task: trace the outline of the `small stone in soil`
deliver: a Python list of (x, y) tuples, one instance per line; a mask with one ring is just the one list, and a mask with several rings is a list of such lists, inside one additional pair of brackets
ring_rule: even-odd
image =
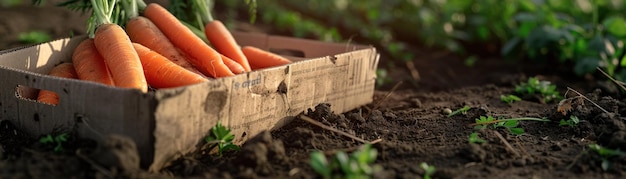
[(452, 110), (448, 108), (444, 108), (442, 111), (443, 114), (446, 115), (450, 115), (452, 112)]

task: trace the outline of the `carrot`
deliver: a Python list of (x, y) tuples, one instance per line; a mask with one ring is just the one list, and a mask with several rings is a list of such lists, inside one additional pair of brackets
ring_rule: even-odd
[(205, 34), (207, 38), (214, 48), (219, 52), (225, 56), (230, 58), (240, 64), (244, 69), (248, 73), (251, 69), (248, 60), (241, 50), (240, 47), (232, 35), (222, 22), (218, 20), (214, 20), (209, 22), (205, 24)]
[(279, 66), (291, 63), (292, 62), (288, 59), (276, 54), (255, 47), (249, 46), (243, 46), (242, 51), (249, 60), (250, 65), (255, 67), (256, 68), (266, 68), (275, 66)]
[[(49, 73), (50, 76), (53, 76), (65, 78), (69, 78), (76, 79), (77, 77), (76, 70), (75, 72), (74, 65), (71, 63), (62, 63), (62, 64), (55, 66)], [(54, 92), (47, 90), (40, 90), (37, 99), (39, 102), (53, 105), (57, 105), (59, 102), (59, 96)]]
[(120, 26), (116, 24), (102, 24), (96, 28), (94, 41), (96, 47), (101, 54), (103, 56), (112, 76), (115, 86), (119, 87), (139, 89), (143, 92), (147, 92), (148, 87), (141, 62), (128, 36)]
[(225, 65), (235, 74), (240, 74), (246, 71), (242, 65), (231, 59), (227, 57), (222, 54), (222, 59)]
[[(136, 17), (132, 14), (138, 14), (137, 6), (131, 6), (135, 1), (101, 0), (91, 0), (90, 5), (92, 12), (88, 27), (89, 36), (94, 38), (94, 44), (97, 50), (102, 56), (109, 71), (116, 87), (129, 88), (137, 89), (143, 92), (147, 92), (148, 86), (143, 71), (140, 60), (127, 34), (119, 25), (113, 23), (126, 23), (121, 19), (127, 15), (131, 17)], [(122, 3), (131, 3), (124, 6), (129, 8), (125, 9), (120, 6), (115, 5)]]
[(155, 3), (151, 3), (144, 9), (144, 16), (151, 20), (168, 38), (175, 46), (179, 48), (185, 53), (192, 57), (188, 60), (194, 65), (203, 73), (215, 77), (221, 77), (232, 76), (234, 75), (221, 59), (221, 55), (193, 33), (192, 31), (183, 24), (174, 16), (163, 7)]
[[(236, 74), (240, 74), (244, 72), (245, 72), (244, 68), (238, 63), (231, 59), (227, 57), (222, 54), (220, 54), (222, 59), (224, 63), (232, 73)], [(187, 59), (193, 58), (188, 55), (184, 53), (182, 53), (183, 56)]]
[(148, 84), (155, 88), (164, 88), (184, 86), (194, 84), (200, 83), (208, 81), (207, 79), (200, 75), (187, 70), (184, 68), (167, 59), (167, 58), (152, 50), (142, 45), (137, 43), (133, 43), (135, 49), (140, 58)]
[(211, 13), (212, 7), (210, 1), (204, 0), (188, 0), (177, 3), (181, 5), (174, 6), (171, 10), (176, 14), (187, 14), (178, 17), (188, 25), (190, 29), (200, 31), (200, 33), (195, 35), (202, 36), (199, 38), (206, 38), (218, 52), (240, 64), (247, 73), (251, 70), (250, 66), (246, 57), (241, 51), (240, 47), (229, 30), (224, 25), (221, 21), (214, 19)]
[(192, 65), (170, 41), (156, 26), (152, 21), (144, 17), (138, 16), (137, 17), (130, 19), (127, 23), (125, 27), (126, 31), (132, 42), (138, 43), (162, 55), (176, 64), (190, 71), (199, 74), (203, 74), (192, 66)]
[(72, 61), (74, 65), (78, 79), (96, 82), (112, 86), (114, 86), (113, 80), (108, 70), (103, 58), (97, 50), (94, 43), (94, 39), (89, 38), (82, 41), (75, 49), (72, 56)]

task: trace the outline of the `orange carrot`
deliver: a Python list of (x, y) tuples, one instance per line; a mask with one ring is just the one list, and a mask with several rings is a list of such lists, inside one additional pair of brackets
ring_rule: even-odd
[(183, 67), (179, 66), (158, 53), (142, 45), (137, 43), (133, 43), (135, 49), (140, 58), (144, 71), (147, 81), (149, 85), (155, 88), (166, 88), (184, 86), (208, 81), (207, 79), (200, 75), (187, 70)]
[(148, 87), (141, 63), (141, 62), (128, 36), (120, 26), (115, 24), (103, 24), (98, 26), (96, 30), (94, 39), (95, 45), (99, 52), (103, 56), (113, 79), (115, 86), (119, 87), (139, 89), (143, 92), (147, 92)]
[(234, 75), (221, 59), (221, 55), (193, 33), (192, 31), (183, 24), (174, 16), (163, 7), (155, 3), (151, 3), (144, 9), (144, 16), (150, 19), (168, 38), (175, 46), (179, 48), (185, 53), (192, 57), (189, 59), (192, 64), (205, 74), (215, 77), (221, 77), (232, 76)]
[(235, 61), (241, 65), (248, 73), (251, 69), (248, 60), (241, 50), (240, 47), (230, 32), (224, 25), (221, 21), (217, 20), (209, 21), (205, 26), (205, 34), (210, 43), (215, 47), (217, 51)]
[(88, 38), (80, 43), (75, 49), (72, 56), (72, 61), (74, 65), (78, 79), (96, 82), (112, 86), (114, 86), (114, 84), (111, 76), (104, 61), (104, 59), (97, 50), (94, 43), (94, 39)]
[(179, 51), (161, 31), (151, 20), (141, 16), (137, 16), (137, 17), (130, 19), (127, 23), (125, 27), (126, 31), (132, 42), (136, 42), (162, 55), (176, 64), (188, 70), (198, 74), (203, 74), (192, 66), (192, 65)]
[[(71, 78), (76, 80), (77, 76), (76, 72), (72, 63), (62, 63), (62, 64), (55, 66), (49, 73), (50, 76), (53, 76), (65, 78)], [(38, 93), (37, 101), (44, 103), (53, 105), (57, 105), (59, 102), (59, 96), (54, 92), (46, 90), (40, 90), (39, 95)]]
[(227, 57), (222, 54), (222, 59), (225, 65), (235, 74), (240, 74), (246, 71), (242, 65), (231, 59)]
[[(222, 54), (220, 54), (222, 59), (224, 63), (232, 73), (236, 74), (240, 74), (244, 72), (245, 71), (243, 67), (238, 63), (231, 59), (227, 57)], [(189, 59), (194, 58), (184, 53), (180, 53), (185, 57), (183, 58)]]
[(291, 61), (281, 56), (255, 47), (249, 46), (243, 46), (242, 51), (248, 59), (250, 65), (255, 67), (256, 68), (266, 68), (270, 67), (283, 65), (291, 63)]

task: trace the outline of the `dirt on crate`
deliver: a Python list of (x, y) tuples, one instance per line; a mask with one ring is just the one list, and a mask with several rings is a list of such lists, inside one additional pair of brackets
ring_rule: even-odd
[[(412, 49), (416, 58), (412, 62), (420, 77), (412, 78), (404, 63), (395, 63), (390, 71), (391, 82), (377, 89), (372, 103), (342, 114), (334, 113), (328, 104), (322, 104), (302, 114), (318, 122), (366, 141), (378, 141), (372, 145), (379, 155), (374, 163), (383, 168), (374, 174), (373, 178), (422, 178), (426, 171), (419, 165), (424, 162), (436, 168), (433, 178), (623, 178), (626, 173), (626, 158), (625, 154), (609, 156), (607, 149), (600, 153), (590, 147), (591, 143), (621, 151), (626, 151), (626, 126), (625, 122), (626, 104), (623, 95), (604, 78), (574, 76), (565, 65), (556, 66), (548, 63), (516, 63), (496, 58), (480, 58), (473, 67), (464, 65), (463, 59), (448, 52), (426, 49)], [(318, 126), (297, 117), (292, 122), (277, 130), (263, 132), (242, 145), (240, 151), (227, 151), (221, 157), (201, 148), (192, 153), (182, 155), (158, 173), (150, 173), (138, 167), (138, 152), (133, 143), (123, 136), (111, 136), (102, 144), (72, 135), (71, 129), (50, 135), (69, 134), (60, 151), (55, 151), (56, 144), (43, 144), (40, 140), (41, 136), (31, 136), (22, 132), (6, 121), (0, 122), (0, 178), (320, 178), (309, 164), (311, 151), (321, 151), (329, 157), (339, 151), (353, 151), (364, 143)], [(0, 9), (0, 31), (0, 50), (22, 45), (15, 38), (19, 31), (42, 30), (52, 33), (54, 37), (66, 37), (69, 31), (83, 31), (84, 16), (56, 8), (17, 7)], [(545, 104), (531, 98), (510, 104), (501, 101), (499, 96), (514, 93), (514, 85), (535, 76), (555, 83), (562, 95), (569, 86), (583, 94), (590, 100), (584, 100), (570, 91), (567, 96), (569, 113), (561, 113), (558, 102)], [(518, 127), (525, 129), (523, 135), (515, 135), (505, 128), (475, 130), (472, 125), (479, 116), (492, 116), (498, 118), (532, 117), (549, 119), (551, 122), (521, 121)], [(581, 120), (574, 127), (558, 125), (561, 119), (568, 119), (573, 115)], [(474, 132), (486, 142), (479, 144), (469, 143), (469, 135)], [(464, 113), (448, 117), (446, 112), (457, 110), (465, 106), (471, 107)], [(393, 60), (383, 56), (380, 67), (387, 67)], [(59, 21), (70, 16), (78, 19)], [(47, 17), (47, 21), (35, 20), (40, 17)], [(19, 21), (9, 19), (18, 16)]]

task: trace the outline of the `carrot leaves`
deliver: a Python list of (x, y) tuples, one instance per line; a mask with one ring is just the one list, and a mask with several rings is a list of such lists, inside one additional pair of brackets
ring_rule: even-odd
[[(170, 5), (169, 11), (173, 14), (180, 20), (185, 23), (188, 27), (198, 29), (204, 33), (205, 24), (214, 20), (212, 13), (214, 6), (215, 0), (188, 0), (186, 1), (170, 1), (169, 7)], [(256, 20), (257, 6), (257, 0), (244, 0), (249, 7), (250, 19), (251, 24)]]
[(91, 10), (91, 15), (87, 21), (87, 33), (91, 38), (95, 32), (96, 27), (101, 24), (109, 23), (113, 23), (119, 25), (123, 27), (127, 21), (131, 18), (138, 16), (140, 11), (147, 6), (143, 0), (67, 0), (57, 4), (57, 6), (62, 6), (74, 11), (78, 11), (82, 13), (87, 12)]

